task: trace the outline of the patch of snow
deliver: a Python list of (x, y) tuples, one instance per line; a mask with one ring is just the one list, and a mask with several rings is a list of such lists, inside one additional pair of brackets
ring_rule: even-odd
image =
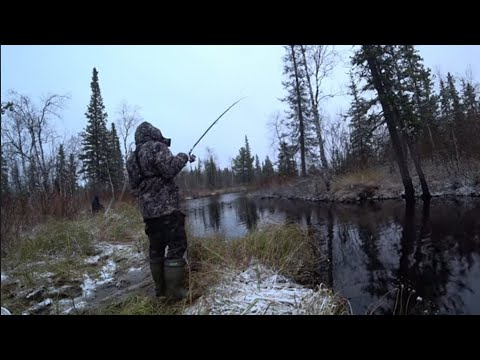
[[(102, 242), (96, 245), (97, 250), (101, 254), (97, 255), (99, 259), (106, 258), (110, 257), (114, 255), (126, 257), (129, 260), (140, 260), (144, 258), (144, 255), (135, 250), (134, 246), (130, 244), (114, 244)], [(91, 257), (92, 259), (96, 257)]]
[(11, 315), (10, 311), (7, 309), (3, 307), (1, 307), (1, 315)]
[(40, 277), (45, 278), (49, 278), (55, 276), (55, 273), (51, 272), (44, 272), (46, 273), (42, 273), (40, 276)]
[(81, 286), (82, 290), (82, 294), (84, 298), (88, 298), (95, 294), (96, 287), (107, 284), (111, 283), (115, 280), (114, 277), (116, 269), (116, 264), (113, 260), (109, 259), (106, 264), (102, 267), (100, 271), (100, 275), (99, 279), (95, 280), (91, 278), (86, 273), (84, 276), (84, 280)]
[(260, 264), (254, 264), (241, 273), (227, 272), (224, 276), (224, 280), (217, 286), (212, 289), (195, 304), (186, 310), (185, 314), (210, 314), (215, 315), (238, 314), (329, 314), (336, 306), (334, 299), (325, 289), (315, 291), (294, 283), (270, 269)]
[(100, 281), (97, 281), (97, 285), (101, 285), (113, 282), (114, 280), (114, 275), (117, 267), (115, 262), (113, 260), (109, 259), (106, 265), (104, 265), (100, 271)]
[(98, 253), (99, 254), (95, 256), (98, 256), (100, 260), (100, 258), (110, 257), (113, 253), (113, 249), (112, 245), (108, 243), (103, 242), (95, 245), (95, 247)]
[(26, 295), (26, 299), (30, 299), (38, 295), (41, 295), (43, 293), (43, 289), (41, 288), (40, 288), (33, 290), (33, 291)]
[(52, 304), (53, 303), (52, 299), (48, 298), (39, 303), (34, 307), (38, 308), (43, 308)]
[(95, 288), (95, 281), (91, 279), (88, 275), (85, 274), (83, 283), (81, 284), (82, 292), (83, 297), (87, 298), (94, 294)]
[(67, 299), (59, 300), (58, 305), (60, 309), (60, 313), (63, 315), (75, 314), (78, 310), (83, 309), (87, 307), (87, 302), (82, 300), (80, 299), (82, 298), (78, 298), (73, 300)]
[(41, 302), (31, 307), (27, 310), (23, 312), (22, 311), (22, 315), (29, 315), (32, 313), (34, 313), (43, 309), (51, 305), (52, 305), (53, 301), (51, 298), (47, 298)]
[(18, 279), (16, 279), (13, 277), (9, 275), (1, 273), (1, 283), (2, 285), (6, 285), (15, 284), (19, 282)]
[(89, 257), (84, 260), (85, 264), (90, 265), (95, 265), (99, 262), (100, 258), (100, 256), (98, 255), (93, 256)]
[(142, 268), (141, 267), (135, 268), (137, 267), (131, 267), (133, 268), (129, 268), (128, 273), (138, 272), (142, 271)]

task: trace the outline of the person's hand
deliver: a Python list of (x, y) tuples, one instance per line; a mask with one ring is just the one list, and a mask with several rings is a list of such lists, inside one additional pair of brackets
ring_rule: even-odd
[(192, 154), (189, 156), (189, 162), (192, 163), (196, 160), (196, 156)]

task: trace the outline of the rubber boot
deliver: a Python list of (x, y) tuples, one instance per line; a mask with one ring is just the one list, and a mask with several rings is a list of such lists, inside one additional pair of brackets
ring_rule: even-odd
[(162, 258), (161, 260), (157, 260), (154, 262), (150, 262), (150, 267), (155, 286), (155, 293), (156, 297), (164, 297), (166, 294), (166, 289), (164, 277), (164, 262)]
[(173, 301), (180, 301), (186, 297), (186, 290), (183, 286), (185, 275), (185, 268), (186, 262), (182, 257), (177, 259), (165, 259), (164, 264), (164, 277), (166, 289), (166, 296), (168, 300)]

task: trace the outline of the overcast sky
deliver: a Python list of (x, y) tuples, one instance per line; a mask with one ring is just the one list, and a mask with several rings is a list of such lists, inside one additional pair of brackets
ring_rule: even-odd
[[(204, 158), (206, 146), (212, 148), (222, 166), (226, 166), (230, 158), (236, 156), (247, 134), (253, 152), (258, 154), (261, 160), (276, 153), (271, 147), (271, 136), (266, 125), (272, 113), (284, 108), (278, 99), (284, 96), (282, 85), (282, 58), (285, 50), (280, 46), (138, 46), (39, 46), (1, 46), (1, 93), (3, 102), (8, 90), (12, 89), (36, 99), (49, 93), (68, 94), (70, 99), (62, 113), (63, 120), (56, 122), (59, 134), (74, 135), (86, 127), (85, 113), (91, 96), (90, 84), (93, 66), (99, 71), (99, 83), (110, 122), (116, 119), (116, 112), (122, 100), (141, 107), (141, 116), (147, 121), (160, 128), (165, 136), (172, 138), (172, 152), (187, 152), (206, 129), (228, 106), (241, 97), (248, 97), (230, 110), (206, 136), (193, 152), (198, 156)], [(476, 81), (480, 76), (480, 45), (465, 46), (419, 46), (420, 53), (426, 64), (434, 71), (450, 72), (462, 76), (469, 65)], [(339, 91), (344, 90), (347, 82), (346, 65), (339, 65), (327, 86), (328, 90)], [(323, 105), (331, 117), (347, 108), (350, 100), (345, 96), (341, 96)], [(347, 64), (352, 46), (337, 46)]]

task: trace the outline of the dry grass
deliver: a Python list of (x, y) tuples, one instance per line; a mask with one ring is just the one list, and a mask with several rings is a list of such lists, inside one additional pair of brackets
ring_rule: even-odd
[(182, 304), (171, 305), (153, 298), (139, 294), (133, 294), (120, 301), (108, 304), (98, 309), (88, 312), (88, 314), (99, 315), (179, 315), (183, 313), (184, 308)]
[(367, 310), (365, 315), (375, 315), (377, 311), (393, 315), (416, 315), (435, 314), (432, 304), (428, 301), (424, 301), (421, 297), (418, 297), (415, 290), (401, 285), (394, 288), (385, 294), (377, 301), (371, 304)]
[(332, 189), (334, 192), (340, 190), (347, 189), (351, 189), (358, 186), (379, 186), (388, 182), (394, 180), (393, 176), (389, 173), (380, 168), (367, 168), (369, 169), (360, 170), (341, 175), (335, 178), (332, 185)]
[(272, 226), (255, 231), (244, 237), (228, 241), (219, 236), (206, 238), (191, 238), (188, 253), (190, 272), (189, 280), (190, 296), (189, 302), (192, 302), (200, 296), (209, 288), (218, 282), (226, 271), (235, 270), (244, 270), (252, 260), (255, 259), (282, 274), (300, 283), (313, 286), (315, 280), (314, 271), (318, 257), (318, 250), (306, 230), (292, 224)]
[[(130, 296), (126, 299), (108, 305), (96, 311), (97, 314), (133, 314), (140, 315), (181, 314), (201, 296), (221, 281), (225, 272), (244, 270), (254, 258), (263, 264), (294, 280), (308, 284), (313, 284), (313, 274), (316, 258), (313, 242), (306, 231), (295, 225), (273, 226), (255, 231), (244, 237), (232, 240), (227, 240), (220, 236), (201, 238), (190, 237), (188, 253), (189, 272), (187, 277), (189, 296), (185, 301), (174, 304), (168, 304), (155, 300), (151, 296), (139, 293)], [(307, 313), (325, 313), (330, 307), (337, 313), (346, 313), (345, 308), (341, 306), (333, 307), (333, 301), (328, 302), (312, 299)], [(340, 299), (331, 294), (332, 298), (340, 304)]]
[[(220, 236), (204, 238), (189, 237), (187, 285), (189, 289), (189, 298), (178, 304), (165, 304), (156, 300), (148, 294), (134, 293), (126, 298), (115, 301), (93, 312), (99, 314), (180, 314), (207, 290), (219, 282), (226, 270), (244, 270), (253, 258), (297, 282), (313, 286), (318, 250), (306, 230), (292, 224), (272, 226), (255, 231), (242, 238), (231, 240), (227, 240)], [(82, 260), (88, 256), (95, 255), (95, 242), (102, 241), (138, 243), (146, 251), (147, 243), (142, 220), (136, 207), (128, 204), (121, 204), (107, 214), (90, 215), (80, 215), (74, 220), (51, 220), (37, 226), (26, 233), (15, 243), (2, 265), (13, 276), (20, 280), (22, 288), (37, 287), (43, 282), (39, 274), (50, 272), (56, 284), (60, 286), (87, 273), (94, 275), (98, 267), (86, 265)], [(26, 304), (10, 304), (10, 291), (2, 291), (2, 302), (6, 302), (14, 309), (24, 307)]]

